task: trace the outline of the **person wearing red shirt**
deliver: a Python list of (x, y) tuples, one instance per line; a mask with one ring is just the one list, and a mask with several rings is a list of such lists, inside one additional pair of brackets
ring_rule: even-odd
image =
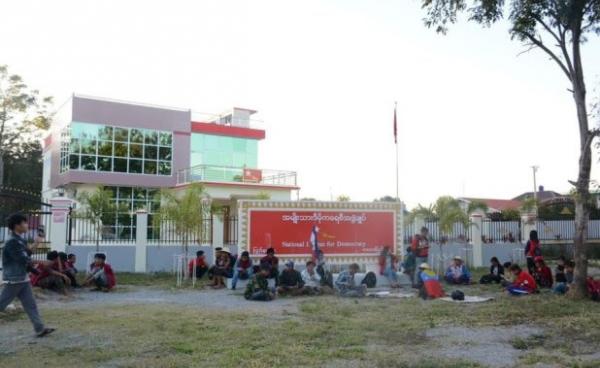
[(90, 274), (86, 280), (83, 285), (88, 286), (92, 285), (96, 287), (91, 291), (102, 291), (107, 292), (114, 288), (116, 284), (116, 279), (113, 271), (111, 266), (106, 262), (106, 255), (102, 253), (97, 253), (94, 257), (94, 263), (91, 264), (90, 269)]
[(538, 234), (536, 230), (531, 230), (530, 233), (529, 239), (526, 245), (524, 250), (527, 263), (528, 270), (530, 274), (534, 274), (535, 270), (535, 264), (534, 260), (536, 256), (541, 256), (541, 247), (540, 242), (538, 238)]
[(191, 260), (188, 265), (188, 273), (190, 276), (194, 274), (194, 268), (195, 270), (195, 275), (196, 279), (201, 279), (208, 270), (208, 267), (206, 263), (204, 255), (204, 251), (200, 250), (196, 254), (196, 258)]
[[(428, 233), (429, 231), (427, 227), (421, 227), (420, 234), (416, 234), (413, 238), (411, 245), (412, 252), (415, 256), (415, 264), (427, 263), (429, 254), (429, 248)], [(418, 274), (419, 273), (415, 272), (413, 282), (414, 285), (418, 284)]]
[(515, 295), (526, 295), (534, 293), (537, 289), (537, 284), (535, 280), (528, 272), (521, 270), (520, 265), (515, 264), (510, 267), (510, 272), (514, 275), (515, 279), (513, 283), (509, 285), (506, 289), (510, 294)]
[(537, 256), (534, 260), (535, 266), (535, 270), (534, 277), (538, 285), (542, 288), (552, 288), (553, 282), (553, 278), (552, 273), (549, 267), (545, 263), (543, 257)]

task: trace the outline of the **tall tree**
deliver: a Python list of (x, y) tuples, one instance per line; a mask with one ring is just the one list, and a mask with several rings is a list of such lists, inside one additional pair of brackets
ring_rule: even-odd
[(50, 124), (50, 115), (49, 110), (52, 103), (52, 97), (40, 97), (38, 91), (27, 86), (19, 75), (10, 74), (6, 65), (0, 65), (0, 186), (4, 185), (4, 170), (6, 157), (19, 149), (20, 145), (39, 138), (41, 132), (48, 129)]
[(593, 139), (600, 135), (600, 129), (590, 129), (588, 111), (581, 47), (589, 35), (600, 34), (600, 0), (471, 0), (422, 0), (422, 7), (427, 10), (426, 26), (436, 28), (437, 32), (445, 33), (449, 24), (455, 23), (459, 14), (466, 12), (469, 20), (487, 26), (497, 22), (506, 16), (510, 24), (510, 37), (521, 42), (529, 49), (538, 49), (547, 54), (567, 79), (575, 105), (579, 136), (580, 155), (578, 165), (579, 171), (577, 181), (571, 181), (577, 191), (575, 211), (576, 231), (574, 242), (574, 256), (576, 264), (574, 279), (575, 287), (570, 288), (570, 296), (579, 298), (584, 296), (587, 291), (585, 285), (587, 274), (587, 230), (590, 211), (587, 205), (590, 197), (591, 147)]

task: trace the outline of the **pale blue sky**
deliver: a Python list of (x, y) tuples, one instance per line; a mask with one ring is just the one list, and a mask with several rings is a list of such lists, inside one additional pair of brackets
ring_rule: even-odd
[[(575, 178), (578, 150), (576, 123), (571, 96), (567, 92), (568, 84), (555, 65), (538, 50), (517, 57), (523, 47), (509, 40), (506, 23), (487, 29), (465, 22), (452, 28), (449, 36), (441, 36), (423, 26), (423, 13), (417, 0), (337, 1), (41, 1), (11, 0), (2, 2), (0, 62), (8, 64), (13, 72), (22, 74), (30, 84), (61, 101), (73, 92), (135, 101), (192, 108), (204, 112), (217, 112), (234, 105), (258, 109), (267, 129), (267, 140), (261, 143), (259, 165), (264, 168), (298, 170), (302, 196), (324, 199), (344, 193), (359, 201), (395, 193), (394, 148), (391, 132), (393, 101), (398, 100), (401, 143), (402, 194), (410, 206), (431, 201), (441, 194), (509, 198), (532, 188), (530, 164), (540, 164), (538, 182), (556, 191), (569, 191), (567, 180)], [(590, 99), (600, 96), (600, 44), (596, 38), (584, 50)], [(597, 169), (593, 178), (600, 179)]]

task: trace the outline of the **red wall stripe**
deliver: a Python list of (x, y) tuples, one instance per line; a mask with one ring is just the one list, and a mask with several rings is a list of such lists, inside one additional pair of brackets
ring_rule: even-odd
[(191, 128), (192, 132), (197, 133), (201, 133), (206, 134), (227, 136), (260, 140), (264, 139), (266, 135), (264, 130), (240, 127), (223, 125), (219, 124), (212, 123), (196, 122), (191, 122)]

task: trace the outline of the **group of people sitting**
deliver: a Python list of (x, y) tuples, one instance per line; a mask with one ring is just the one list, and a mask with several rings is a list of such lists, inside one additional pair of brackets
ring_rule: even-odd
[(108, 292), (116, 285), (116, 278), (111, 267), (106, 261), (106, 255), (102, 253), (95, 254), (93, 263), (91, 264), (87, 275), (81, 284), (78, 283), (77, 276), (79, 272), (76, 266), (76, 255), (62, 252), (51, 251), (46, 254), (46, 262), (40, 262), (35, 267), (30, 269), (30, 279), (33, 286), (57, 292), (64, 295), (68, 295), (70, 289), (85, 287), (92, 287), (92, 290)]

